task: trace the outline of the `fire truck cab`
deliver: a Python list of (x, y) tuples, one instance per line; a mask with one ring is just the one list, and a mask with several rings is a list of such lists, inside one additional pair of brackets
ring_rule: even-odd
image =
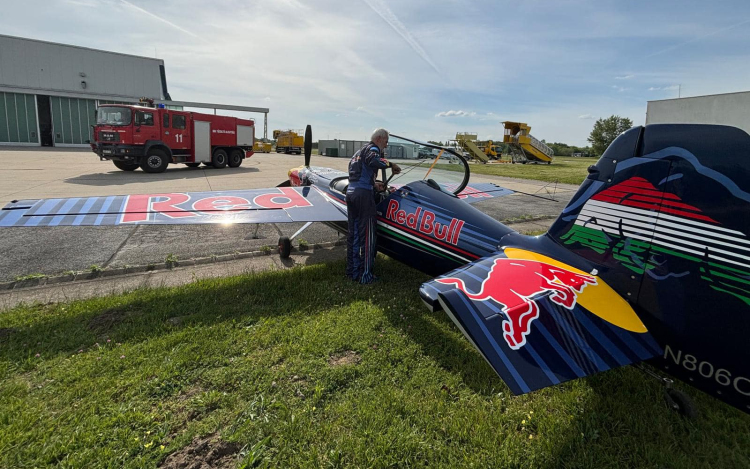
[(138, 105), (101, 105), (97, 112), (97, 123), (94, 127), (94, 142), (90, 143), (92, 150), (103, 160), (111, 160), (118, 169), (132, 171), (140, 167), (144, 172), (157, 173), (164, 172), (169, 164), (181, 163), (191, 167), (197, 167), (202, 164), (216, 168), (239, 167), (245, 158), (252, 156), (254, 139), (254, 121), (245, 119)]

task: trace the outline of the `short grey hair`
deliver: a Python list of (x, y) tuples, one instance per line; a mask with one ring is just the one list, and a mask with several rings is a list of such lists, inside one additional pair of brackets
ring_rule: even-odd
[(377, 128), (379, 129), (374, 130), (371, 136), (370, 142), (374, 142), (380, 139), (384, 140), (389, 138), (389, 132), (385, 129), (381, 128)]

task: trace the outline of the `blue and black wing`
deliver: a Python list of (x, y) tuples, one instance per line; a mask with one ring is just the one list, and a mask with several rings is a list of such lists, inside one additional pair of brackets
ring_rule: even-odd
[(0, 227), (83, 226), (157, 224), (268, 223), (335, 221), (347, 221), (346, 212), (315, 187), (281, 187), (279, 188), (226, 191), (147, 194), (115, 196), (64, 198), (13, 201), (0, 210)]

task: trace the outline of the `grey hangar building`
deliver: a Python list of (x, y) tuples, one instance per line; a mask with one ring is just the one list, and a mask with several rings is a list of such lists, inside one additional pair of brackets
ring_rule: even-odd
[(91, 126), (96, 123), (96, 109), (102, 104), (139, 103), (141, 98), (148, 98), (169, 108), (180, 109), (187, 107), (239, 111), (264, 114), (264, 137), (267, 132), (267, 108), (178, 101), (173, 101), (168, 92), (164, 60), (18, 37), (0, 35), (0, 145), (60, 147), (86, 147), (93, 139)]

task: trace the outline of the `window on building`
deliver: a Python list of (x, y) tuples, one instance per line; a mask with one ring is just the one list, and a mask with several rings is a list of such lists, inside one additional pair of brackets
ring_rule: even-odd
[(163, 128), (169, 128), (170, 124), (170, 119), (169, 114), (165, 113), (163, 115)]
[(153, 113), (150, 112), (136, 111), (135, 116), (135, 125), (154, 126), (154, 118)]
[(173, 118), (173, 128), (176, 129), (185, 129), (186, 127), (186, 119), (184, 115), (174, 115)]

